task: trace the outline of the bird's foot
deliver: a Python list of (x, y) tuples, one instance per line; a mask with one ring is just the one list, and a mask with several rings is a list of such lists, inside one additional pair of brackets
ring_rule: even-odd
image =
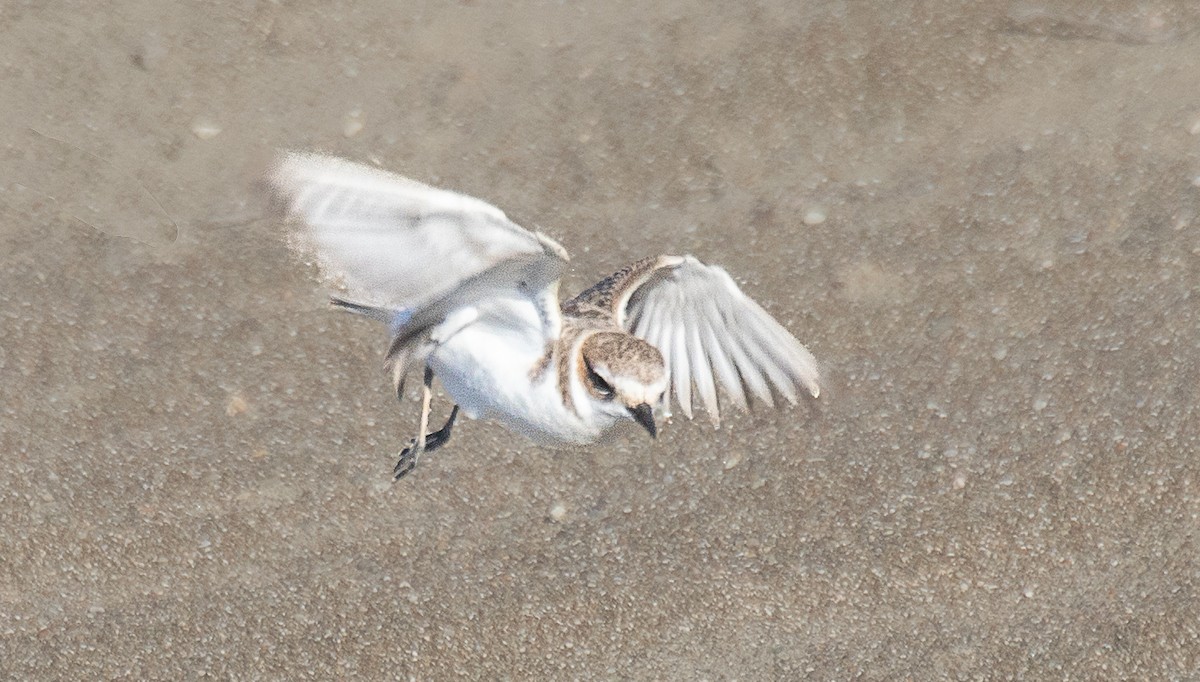
[(409, 446), (402, 451), (393, 471), (395, 480), (401, 479), (414, 469), (421, 454), (435, 451), (444, 445), (449, 440), (454, 422), (458, 413), (459, 407), (455, 405), (448, 420), (442, 428), (425, 436), (423, 447), (417, 438), (412, 439)]
[(394, 476), (394, 480), (398, 480), (402, 478), (412, 471), (415, 467), (422, 449), (418, 447), (417, 439), (413, 438), (409, 447), (403, 449), (397, 462), (393, 470)]

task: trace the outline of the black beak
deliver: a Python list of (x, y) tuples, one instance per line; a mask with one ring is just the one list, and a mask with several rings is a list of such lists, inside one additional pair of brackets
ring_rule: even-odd
[(654, 423), (653, 411), (650, 405), (645, 402), (633, 408), (629, 408), (634, 420), (648, 431), (652, 438), (656, 438), (657, 434), (656, 424)]

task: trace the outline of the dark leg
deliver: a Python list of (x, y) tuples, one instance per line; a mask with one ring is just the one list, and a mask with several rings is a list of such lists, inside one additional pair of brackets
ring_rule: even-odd
[(423, 391), (423, 402), (419, 436), (413, 439), (409, 447), (405, 448), (401, 453), (398, 461), (394, 468), (394, 479), (398, 480), (406, 475), (414, 469), (421, 454), (435, 451), (448, 441), (460, 407), (455, 405), (448, 419), (442, 428), (432, 433), (426, 433), (430, 411), (432, 372), (427, 366), (425, 373)]
[(422, 408), (419, 429), (417, 437), (413, 439), (409, 446), (402, 451), (398, 461), (394, 468), (394, 479), (398, 480), (412, 471), (425, 448), (426, 435), (432, 395), (431, 388), (433, 372), (427, 365), (424, 371), (424, 378), (422, 390)]
[(445, 444), (450, 438), (452, 428), (457, 416), (459, 409), (459, 405), (454, 405), (450, 416), (442, 428), (437, 431), (427, 434), (425, 448), (425, 452), (433, 452)]

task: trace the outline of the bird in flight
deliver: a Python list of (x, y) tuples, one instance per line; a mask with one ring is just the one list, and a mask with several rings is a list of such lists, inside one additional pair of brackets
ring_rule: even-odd
[[(745, 411), (751, 395), (771, 405), (778, 394), (794, 405), (801, 389), (816, 399), (821, 389), (816, 359), (796, 338), (740, 290), (725, 270), (688, 256), (657, 255), (629, 264), (564, 303), (559, 296), (559, 282), (570, 258), (564, 248), (546, 235), (517, 226), (499, 209), (483, 201), (343, 159), (308, 153), (287, 153), (274, 164), (265, 181), (290, 224), (289, 245), (303, 257), (315, 260), (322, 274), (345, 293), (332, 299), (334, 305), (387, 324), (391, 340), (384, 365), (401, 400), (407, 374), (423, 368), (422, 405), (419, 430), (394, 467), (396, 480), (412, 471), (421, 455), (445, 445), (460, 410), (470, 418), (491, 419), (542, 444), (592, 444), (623, 422), (635, 422), (656, 437), (655, 414), (670, 416), (672, 399), (690, 420), (695, 396), (716, 427), (720, 422), (719, 386), (727, 400)], [(434, 376), (455, 403), (443, 428), (428, 433)]]

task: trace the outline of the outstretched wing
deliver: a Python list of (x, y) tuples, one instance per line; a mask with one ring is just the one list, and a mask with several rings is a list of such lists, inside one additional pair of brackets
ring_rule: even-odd
[(290, 246), (305, 255), (315, 258), (325, 276), (345, 286), (353, 297), (375, 304), (399, 308), (420, 307), (423, 303), (444, 297), (462, 283), (470, 281), (474, 295), (485, 294), (493, 276), (497, 287), (506, 289), (519, 283), (522, 289), (538, 290), (558, 278), (568, 258), (566, 251), (550, 238), (515, 225), (499, 209), (483, 201), (342, 159), (313, 154), (289, 153), (282, 156), (266, 177), (269, 187), (298, 226), (291, 235)]
[(673, 394), (684, 414), (692, 418), (692, 387), (716, 426), (720, 420), (717, 386), (742, 410), (748, 407), (747, 392), (773, 405), (773, 389), (794, 405), (801, 387), (815, 398), (820, 394), (819, 371), (811, 353), (761, 307), (744, 294), (723, 268), (703, 264), (692, 256), (662, 256), (645, 259), (623, 269), (563, 305), (564, 311), (573, 315), (610, 317), (620, 326), (657, 347), (664, 357)]

